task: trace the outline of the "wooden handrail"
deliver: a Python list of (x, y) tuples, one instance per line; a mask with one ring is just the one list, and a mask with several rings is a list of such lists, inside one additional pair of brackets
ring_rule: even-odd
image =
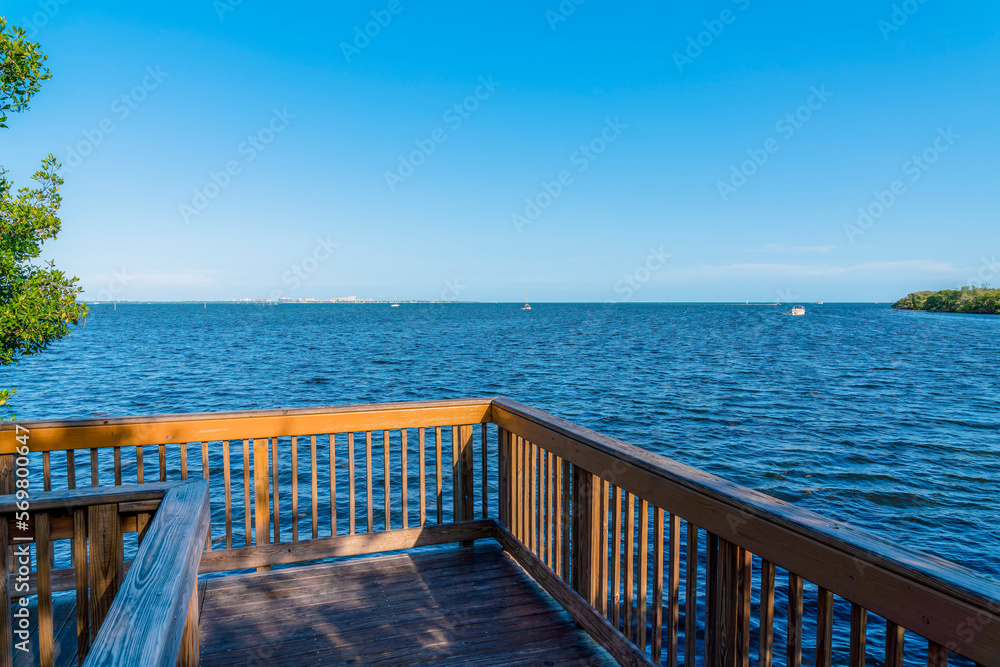
[(491, 398), (270, 410), (166, 415), (97, 419), (17, 422), (17, 426), (10, 423), (0, 423), (0, 455), (13, 454), (18, 444), (16, 437), (28, 432), (32, 452), (113, 447), (127, 447), (171, 443), (230, 440), (287, 436), (308, 433), (341, 433), (395, 429), (418, 425), (428, 427), (479, 423), (489, 421)]
[[(102, 665), (122, 667), (151, 665), (169, 667), (176, 665), (189, 622), (189, 613), (197, 614), (196, 590), (198, 568), (209, 523), (209, 500), (208, 481), (198, 480), (178, 485), (167, 491), (84, 663), (88, 667)], [(193, 642), (196, 651), (197, 618), (193, 622), (194, 640), (189, 635), (187, 642)]]

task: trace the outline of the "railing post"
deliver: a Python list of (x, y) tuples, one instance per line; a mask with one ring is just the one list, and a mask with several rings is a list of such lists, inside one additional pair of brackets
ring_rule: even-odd
[[(254, 483), (255, 545), (270, 544), (270, 513), (269, 472), (269, 455), (268, 438), (257, 438), (252, 440), (253, 453)], [(257, 572), (265, 572), (270, 570), (270, 566), (259, 566)]]
[(103, 623), (123, 579), (123, 534), (117, 503), (107, 505), (93, 505), (88, 508), (89, 545), (90, 549), (89, 572), (91, 624), (91, 631), (96, 635)]
[(199, 588), (197, 578), (195, 580), (188, 615), (177, 660), (177, 667), (197, 667), (200, 663), (200, 644), (199, 627), (200, 619), (199, 615), (200, 609)]

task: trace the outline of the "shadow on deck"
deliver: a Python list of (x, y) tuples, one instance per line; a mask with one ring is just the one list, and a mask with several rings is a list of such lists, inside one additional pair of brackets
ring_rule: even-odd
[(498, 664), (583, 665), (616, 664), (607, 653), (494, 542), (464, 548), (449, 547), (430, 552), (371, 557), (345, 562), (213, 578), (204, 585), (201, 619), (201, 661), (204, 666), (271, 662), (287, 664)]

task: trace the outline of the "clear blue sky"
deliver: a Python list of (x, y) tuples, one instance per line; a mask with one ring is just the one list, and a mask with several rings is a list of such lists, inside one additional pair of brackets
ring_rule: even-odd
[[(694, 301), (891, 300), (913, 289), (961, 286), (978, 274), (1000, 284), (997, 168), (1000, 151), (1000, 6), (988, 0), (810, 3), (750, 0), (685, 3), (611, 3), (604, 0), (488, 3), (371, 0), (305, 4), (229, 0), (144, 3), (89, 0), (5, 1), (1, 13), (41, 41), (54, 75), (26, 113), (14, 117), (0, 136), (0, 161), (22, 185), (49, 151), (66, 164), (62, 234), (45, 254), (82, 281), (88, 299), (146, 300), (345, 296), (517, 301), (591, 300)], [(860, 207), (875, 215), (858, 223)]]

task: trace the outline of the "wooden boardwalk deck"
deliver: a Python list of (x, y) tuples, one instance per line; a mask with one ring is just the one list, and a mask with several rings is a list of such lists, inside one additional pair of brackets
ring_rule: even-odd
[(213, 578), (204, 586), (201, 621), (201, 657), (203, 666), (272, 662), (286, 665), (315, 664), (460, 664), (615, 665), (614, 661), (495, 543), (481, 543), (469, 548), (452, 547), (429, 552), (363, 558), (342, 563)]

